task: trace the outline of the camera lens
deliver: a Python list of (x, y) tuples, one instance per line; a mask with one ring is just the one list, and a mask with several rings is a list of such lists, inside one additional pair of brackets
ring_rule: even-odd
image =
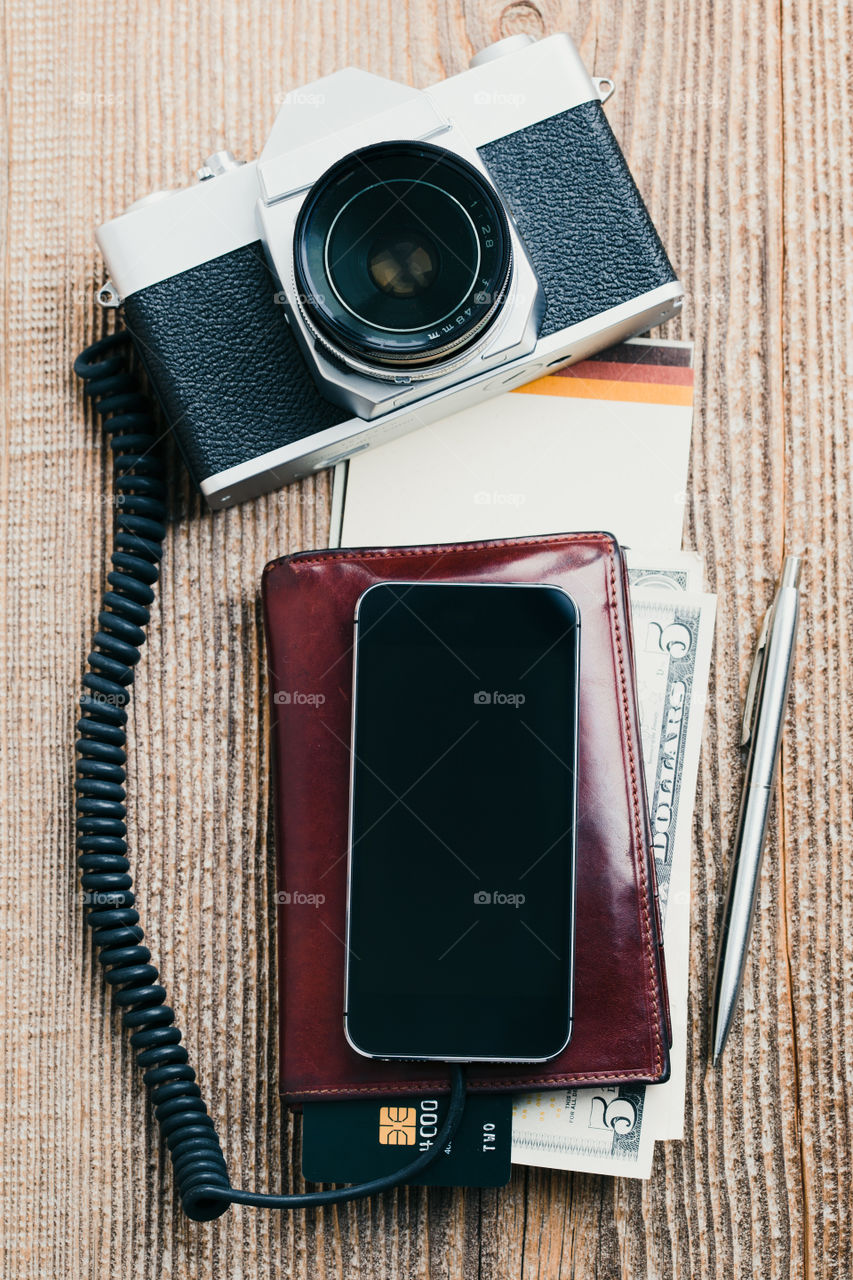
[(294, 270), (299, 301), (316, 330), (342, 351), (376, 367), (417, 368), (443, 361), (473, 343), (498, 315), (510, 273), (511, 251), (507, 217), (490, 185), (475, 168), (456, 155), (431, 144), (396, 142), (376, 145), (344, 157), (318, 180), (302, 206), (295, 232)]

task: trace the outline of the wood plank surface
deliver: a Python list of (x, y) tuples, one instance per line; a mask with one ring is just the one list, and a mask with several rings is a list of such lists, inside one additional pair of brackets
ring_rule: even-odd
[[(853, 1144), (853, 851), (851, 442), (847, 415), (853, 369), (853, 20), (846, 0), (542, 0), (396, 0), (79, 3), (6, 0), (3, 12), (3, 446), (0, 464), (0, 643), (4, 673), (0, 766), (0, 1274), (5, 1280), (251, 1276), (388, 1280), (729, 1277), (851, 1277), (851, 1148)], [(241, 158), (257, 155), (285, 91), (348, 63), (422, 86), (463, 69), (474, 49), (505, 33), (571, 31), (591, 69), (619, 83), (607, 112), (689, 294), (684, 316), (669, 335), (696, 339), (698, 384), (686, 540), (705, 554), (711, 588), (719, 593), (716, 654), (695, 827), (687, 1140), (660, 1148), (649, 1184), (519, 1168), (502, 1191), (409, 1190), (324, 1212), (283, 1215), (235, 1208), (213, 1225), (190, 1224), (181, 1214), (132, 1058), (85, 935), (73, 859), (72, 788), (75, 701), (102, 585), (112, 517), (106, 453), (70, 371), (74, 354), (106, 326), (93, 295), (103, 277), (92, 229), (149, 189), (186, 183), (207, 153), (228, 144)], [(175, 462), (163, 578), (130, 714), (129, 839), (143, 917), (238, 1186), (294, 1186), (300, 1133), (277, 1103), (275, 953), (266, 693), (259, 605), (259, 573), (273, 555), (325, 543), (330, 492), (326, 476), (223, 514), (206, 513)], [(776, 820), (766, 861), (742, 1010), (720, 1072), (706, 1069), (708, 988), (736, 811), (739, 713), (754, 636), (784, 550), (806, 552), (804, 615)]]

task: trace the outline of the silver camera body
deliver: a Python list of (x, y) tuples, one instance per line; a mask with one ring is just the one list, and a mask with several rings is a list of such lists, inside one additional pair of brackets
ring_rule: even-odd
[[(287, 95), (259, 160), (241, 165), (226, 151), (209, 158), (193, 187), (147, 196), (96, 232), (110, 278), (100, 295), (104, 305), (123, 305), (127, 324), (192, 473), (212, 508), (229, 506), (330, 466), (356, 452), (548, 373), (673, 317), (684, 297), (601, 111), (601, 95), (568, 35), (538, 40), (513, 36), (477, 54), (469, 70), (421, 91), (354, 69), (341, 70)], [(464, 327), (463, 307), (441, 319), (449, 337), (435, 359), (393, 363), (345, 345), (315, 315), (319, 294), (312, 298), (300, 288), (299, 239), (307, 202), (337, 164), (400, 141), (436, 148), (477, 175), (506, 215), (506, 275), (496, 296), (475, 295), (486, 317), (470, 339), (453, 346), (453, 325)], [(609, 225), (596, 216), (596, 187), (606, 181)]]

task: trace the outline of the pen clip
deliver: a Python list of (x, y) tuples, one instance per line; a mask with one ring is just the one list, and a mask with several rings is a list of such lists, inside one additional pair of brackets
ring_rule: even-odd
[(758, 695), (769, 633), (771, 616), (773, 611), (772, 605), (765, 614), (758, 638), (744, 704), (741, 738), (741, 749), (747, 749), (753, 733), (758, 700)]

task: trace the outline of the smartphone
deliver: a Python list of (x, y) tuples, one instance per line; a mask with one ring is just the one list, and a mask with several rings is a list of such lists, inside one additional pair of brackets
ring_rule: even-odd
[(571, 1037), (575, 896), (579, 611), (570, 595), (554, 585), (382, 582), (367, 589), (357, 602), (355, 625), (344, 1028), (354, 1050), (374, 1058), (456, 1061), (543, 1062), (562, 1052)]

